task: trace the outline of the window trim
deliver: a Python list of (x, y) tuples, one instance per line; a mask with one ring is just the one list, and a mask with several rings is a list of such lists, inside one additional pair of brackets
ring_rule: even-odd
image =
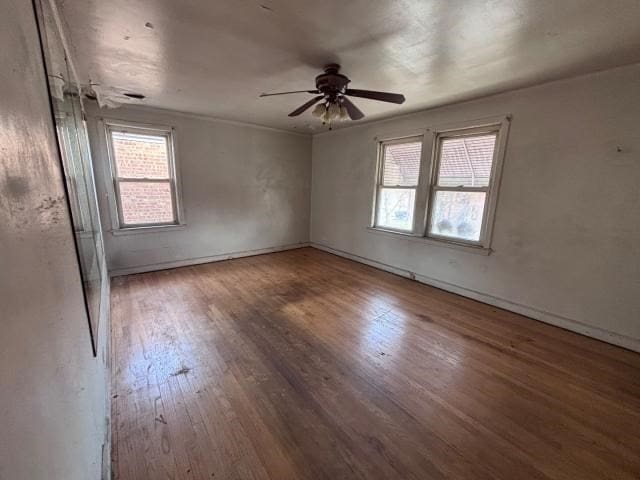
[[(175, 127), (156, 125), (121, 120), (100, 118), (100, 127), (104, 134), (105, 148), (109, 170), (107, 179), (105, 175), (111, 218), (112, 229), (111, 233), (115, 235), (134, 233), (155, 232), (175, 229), (185, 226), (182, 204), (182, 194), (180, 172), (177, 162)], [(169, 179), (118, 179), (111, 133), (115, 131), (136, 134), (163, 136), (167, 139), (167, 153), (169, 165)], [(170, 222), (143, 224), (125, 224), (122, 217), (122, 210), (120, 202), (119, 184), (126, 181), (139, 182), (152, 182), (169, 183), (171, 188), (171, 196), (174, 220)]]
[[(399, 143), (420, 136), (424, 130), (407, 135), (388, 136), (378, 136), (373, 139), (377, 142), (378, 153), (376, 164), (376, 182), (374, 187), (371, 219), (368, 227), (369, 231), (414, 239), (429, 244), (460, 249), (478, 253), (490, 254), (491, 246), (503, 166), (511, 118), (511, 114), (499, 115), (480, 119), (445, 124), (428, 128), (423, 136), (423, 144), (418, 187), (416, 193), (416, 204), (414, 208), (414, 229), (410, 231), (387, 228), (376, 225), (378, 191), (380, 187), (381, 166), (383, 159), (380, 154), (382, 144), (395, 141)], [(456, 191), (457, 187), (449, 187), (441, 188), (436, 185), (440, 155), (439, 150), (442, 139), (460, 136), (478, 135), (484, 133), (497, 133), (491, 176), (487, 187), (466, 187), (458, 189), (465, 191), (486, 191), (482, 228), (479, 241), (471, 241), (429, 233), (429, 229), (435, 192), (439, 190)]]

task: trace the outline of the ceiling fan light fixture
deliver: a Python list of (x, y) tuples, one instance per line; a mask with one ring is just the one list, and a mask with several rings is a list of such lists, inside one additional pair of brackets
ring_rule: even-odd
[(259, 97), (300, 93), (308, 93), (317, 95), (290, 113), (289, 117), (297, 117), (315, 105), (312, 114), (315, 118), (319, 118), (324, 123), (330, 123), (334, 120), (359, 120), (364, 118), (364, 113), (357, 108), (348, 97), (357, 97), (389, 103), (402, 104), (405, 100), (404, 95), (396, 93), (346, 88), (351, 81), (343, 74), (339, 73), (340, 65), (334, 64), (325, 65), (324, 72), (315, 78), (316, 90), (302, 90), (272, 93), (262, 93)]

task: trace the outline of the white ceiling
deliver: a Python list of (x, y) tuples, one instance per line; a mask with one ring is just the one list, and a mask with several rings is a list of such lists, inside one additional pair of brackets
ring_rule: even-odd
[(293, 119), (286, 115), (311, 97), (307, 93), (258, 99), (261, 92), (314, 88), (314, 79), (325, 63), (338, 62), (352, 81), (350, 87), (403, 93), (408, 100), (401, 106), (362, 99), (354, 99), (368, 119), (381, 118), (569, 76), (640, 61), (640, 0), (178, 0), (58, 0), (76, 58), (75, 62), (80, 75), (116, 92), (128, 91), (144, 93), (146, 105), (299, 131), (323, 129), (309, 112)]

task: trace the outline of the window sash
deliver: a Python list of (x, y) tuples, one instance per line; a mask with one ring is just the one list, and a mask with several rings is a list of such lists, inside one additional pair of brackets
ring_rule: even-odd
[[(376, 200), (374, 216), (375, 216), (375, 220), (374, 227), (377, 228), (390, 231), (395, 231), (403, 233), (411, 233), (414, 231), (416, 222), (417, 214), (416, 210), (418, 190), (417, 186), (415, 187), (408, 187), (396, 186), (390, 187), (382, 185), (378, 185), (376, 193)], [(378, 217), (379, 204), (381, 191), (384, 189), (387, 190), (412, 190), (414, 193), (413, 218), (411, 220), (411, 225), (409, 229), (397, 228), (380, 224), (380, 220)]]
[[(462, 189), (458, 188), (454, 189), (447, 188), (433, 189), (432, 191), (429, 204), (425, 234), (424, 237), (440, 240), (451, 243), (466, 245), (481, 246), (485, 246), (485, 237), (484, 237), (486, 230), (485, 226), (487, 219), (487, 210), (489, 203), (489, 192), (490, 191), (476, 188), (471, 189), (467, 188)], [(435, 205), (435, 199), (437, 191), (470, 192), (480, 192), (485, 193), (485, 196), (482, 213), (482, 219), (480, 235), (478, 240), (471, 240), (453, 236), (441, 235), (431, 231), (433, 210), (433, 206)]]
[(460, 191), (477, 192), (489, 192), (489, 186), (481, 187), (472, 187), (460, 186), (454, 187), (444, 186), (432, 185), (432, 191), (452, 191), (456, 192)]
[[(491, 135), (495, 135), (494, 151), (489, 176), (489, 186), (490, 186), (496, 164), (497, 152), (500, 131), (499, 126), (492, 128), (483, 128), (461, 129), (458, 131), (451, 131), (444, 133), (440, 133), (436, 134), (436, 139), (435, 144), (437, 149), (436, 154), (436, 162), (431, 183), (432, 187), (444, 188), (439, 184), (440, 180), (440, 168), (443, 145), (446, 140), (451, 140), (477, 137)], [(459, 185), (459, 187), (470, 188), (475, 188), (477, 187)]]
[[(485, 242), (484, 233), (485, 235), (485, 226), (490, 193), (489, 187), (443, 187), (432, 184), (427, 212), (427, 220), (425, 233), (424, 237), (432, 238), (452, 243), (463, 244), (468, 244), (476, 246), (482, 246)], [(440, 235), (431, 231), (432, 223), (433, 206), (435, 205), (435, 198), (438, 192), (478, 192), (485, 193), (485, 199), (482, 213), (483, 217), (479, 240), (475, 241), (453, 236)]]
[(173, 185), (173, 178), (160, 179), (156, 178), (136, 177), (117, 177), (116, 180), (120, 183), (160, 183), (170, 183)]
[[(112, 123), (106, 123), (106, 129), (109, 161), (111, 169), (118, 225), (117, 229), (123, 229), (178, 225), (180, 224), (180, 214), (178, 202), (177, 175), (175, 164), (173, 130), (169, 129), (148, 127), (141, 127)], [(117, 162), (115, 158), (115, 149), (113, 143), (113, 133), (126, 133), (152, 136), (165, 138), (167, 149), (167, 157), (169, 178), (123, 177), (118, 174)], [(168, 222), (136, 223), (126, 223), (123, 216), (122, 199), (120, 187), (120, 183), (164, 183), (169, 184), (171, 195), (172, 220)]]
[[(140, 178), (132, 179), (123, 179), (122, 178), (114, 180), (114, 187), (116, 199), (119, 223), (122, 228), (128, 228), (145, 227), (158, 226), (177, 225), (178, 223), (177, 207), (176, 203), (175, 186), (173, 179), (144, 179)], [(172, 220), (168, 222), (132, 223), (126, 223), (124, 219), (122, 205), (122, 198), (120, 188), (120, 183), (158, 183), (169, 184), (171, 195)]]
[[(413, 136), (411, 137), (406, 137), (397, 139), (380, 141), (379, 146), (378, 160), (379, 166), (379, 172), (377, 180), (377, 185), (387, 188), (418, 188), (418, 184), (405, 186), (389, 184), (384, 184), (384, 173), (386, 165), (385, 151), (387, 146), (411, 143), (423, 143), (423, 136)], [(422, 161), (422, 148), (421, 150), (421, 157), (419, 162), (418, 179), (419, 179), (423, 168)]]
[(417, 185), (405, 186), (392, 185), (392, 186), (381, 184), (379, 186), (378, 184), (378, 189), (401, 189), (399, 190), (406, 189), (410, 189), (415, 190), (419, 187)]

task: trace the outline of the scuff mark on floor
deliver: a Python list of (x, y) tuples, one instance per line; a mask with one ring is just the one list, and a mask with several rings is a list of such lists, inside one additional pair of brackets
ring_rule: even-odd
[(171, 376), (177, 376), (183, 374), (185, 375), (191, 371), (191, 368), (189, 367), (183, 366), (182, 368), (171, 374)]

